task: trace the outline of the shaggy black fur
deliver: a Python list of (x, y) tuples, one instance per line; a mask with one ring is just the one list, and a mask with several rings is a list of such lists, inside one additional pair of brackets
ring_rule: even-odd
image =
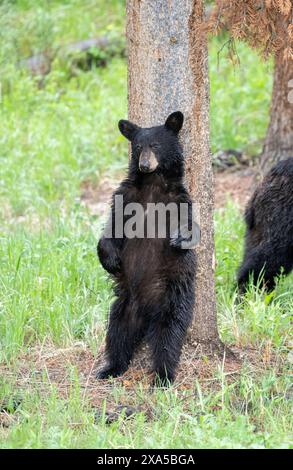
[[(191, 322), (194, 302), (194, 284), (196, 265), (194, 249), (181, 249), (181, 243), (184, 238), (182, 234), (175, 238), (168, 231), (166, 238), (125, 238), (107, 238), (104, 233), (98, 244), (98, 254), (101, 264), (114, 278), (116, 287), (115, 292), (117, 297), (111, 309), (106, 340), (106, 350), (108, 361), (106, 367), (98, 373), (97, 377), (102, 379), (123, 374), (127, 369), (137, 347), (144, 340), (149, 344), (152, 354), (154, 370), (156, 374), (155, 384), (167, 385), (174, 380), (175, 370), (179, 360), (187, 329)], [(138, 201), (145, 208), (147, 203), (187, 203), (191, 209), (191, 200), (183, 183), (184, 169), (184, 162), (178, 135), (183, 123), (183, 113), (177, 112), (170, 115), (164, 125), (150, 128), (140, 128), (128, 121), (120, 121), (119, 126), (121, 133), (131, 141), (132, 155), (129, 165), (128, 177), (123, 181), (113, 196), (111, 216), (114, 234), (115, 218), (114, 195), (123, 195), (125, 204)], [(150, 153), (158, 167), (150, 171)]]
[(283, 270), (283, 274), (287, 274), (293, 269), (293, 158), (291, 158), (281, 161), (274, 167), (270, 171), (256, 190), (248, 204), (245, 212), (246, 230), (245, 249), (244, 260), (238, 272), (238, 283), (240, 291), (244, 292), (251, 275), (255, 284), (260, 276), (263, 272), (263, 281), (268, 290), (272, 290), (275, 285), (275, 277)]

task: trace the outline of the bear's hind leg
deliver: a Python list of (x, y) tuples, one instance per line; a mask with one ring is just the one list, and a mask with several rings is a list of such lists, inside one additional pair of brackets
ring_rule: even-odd
[(263, 284), (268, 291), (275, 289), (275, 278), (281, 273), (282, 268), (285, 274), (289, 273), (291, 268), (290, 263), (289, 251), (287, 247), (282, 246), (278, 241), (273, 242), (267, 242), (249, 251), (245, 255), (244, 260), (238, 272), (237, 280), (240, 293), (244, 293), (247, 287), (250, 276), (252, 277), (253, 284), (256, 285), (257, 282), (261, 275), (263, 275)]
[(174, 381), (176, 368), (180, 359), (182, 347), (186, 336), (187, 330), (192, 320), (193, 300), (192, 286), (190, 286), (189, 293), (187, 290), (184, 296), (184, 301), (181, 293), (172, 288), (168, 294), (169, 304), (167, 308), (158, 315), (158, 321), (151, 322), (151, 328), (148, 333), (147, 339), (151, 349), (153, 357), (153, 366), (156, 376), (154, 381), (154, 385), (159, 386), (167, 386)]
[(264, 268), (264, 264), (260, 265), (259, 261), (258, 261), (252, 256), (246, 256), (241, 265), (238, 271), (237, 277), (237, 281), (238, 289), (240, 294), (244, 294), (247, 288), (250, 279), (250, 277), (254, 286), (261, 273)]
[(135, 350), (142, 338), (141, 328), (138, 322), (130, 321), (129, 314), (130, 303), (128, 299), (124, 299), (118, 298), (114, 303), (111, 310), (109, 324), (106, 339), (106, 350), (107, 362), (106, 366), (97, 373), (97, 379), (105, 379), (111, 376), (116, 377), (123, 374), (127, 370)]

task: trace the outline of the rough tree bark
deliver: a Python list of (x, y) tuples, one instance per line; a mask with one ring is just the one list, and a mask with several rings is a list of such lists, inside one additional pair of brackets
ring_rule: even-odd
[(293, 60), (284, 63), (283, 58), (276, 56), (275, 61), (274, 78), (270, 116), (270, 120), (260, 160), (260, 171), (262, 175), (266, 174), (272, 166), (279, 161), (293, 156), (293, 67)]
[(214, 280), (214, 250), (213, 209), (214, 197), (209, 135), (209, 89), (207, 43), (200, 30), (204, 14), (203, 0), (127, 0), (128, 79), (128, 91), (129, 119), (142, 126), (150, 126), (162, 123), (171, 112), (178, 110), (182, 111), (185, 117), (184, 126), (181, 137), (186, 158), (186, 179), (193, 201), (200, 205), (201, 242), (197, 248), (198, 266), (196, 285), (196, 302), (190, 338), (192, 343), (201, 344), (205, 351), (218, 351), (222, 350), (217, 327)]

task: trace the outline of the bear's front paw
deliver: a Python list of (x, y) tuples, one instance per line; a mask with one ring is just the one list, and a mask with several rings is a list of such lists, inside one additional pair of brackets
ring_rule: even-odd
[(180, 249), (190, 249), (195, 248), (200, 239), (200, 229), (198, 224), (193, 222), (192, 227), (192, 231), (188, 230), (188, 225), (182, 225), (180, 228), (180, 232), (175, 233), (171, 234), (170, 241), (170, 246)]
[(119, 274), (121, 271), (121, 258), (114, 254), (109, 256), (108, 255), (107, 259), (103, 260), (102, 264), (105, 270), (109, 273), (115, 275)]
[(171, 238), (170, 241), (170, 246), (174, 247), (172, 248), (183, 249), (190, 249), (195, 247), (196, 243), (191, 237), (186, 238), (183, 236), (180, 235), (176, 238)]
[(175, 248), (182, 248), (182, 242), (185, 240), (180, 236), (176, 238), (170, 238), (170, 246), (171, 246)]
[(180, 236), (170, 238), (170, 246), (171, 246), (178, 249), (194, 249), (197, 244), (199, 239), (197, 235), (195, 236), (190, 236), (178, 235)]
[(107, 239), (103, 237), (100, 240), (97, 247), (97, 251), (99, 259), (104, 269), (109, 273), (115, 275), (121, 272), (121, 262), (120, 253), (116, 246), (113, 244), (112, 240)]

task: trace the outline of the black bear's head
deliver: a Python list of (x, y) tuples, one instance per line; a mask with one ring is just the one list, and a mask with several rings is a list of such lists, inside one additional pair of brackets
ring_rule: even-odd
[(131, 122), (126, 120), (120, 120), (118, 125), (121, 133), (131, 142), (132, 156), (130, 163), (130, 171), (135, 174), (144, 174), (157, 173), (169, 176), (183, 176), (183, 161), (182, 150), (179, 142), (178, 135), (182, 127), (184, 118), (183, 114), (179, 110), (169, 115), (164, 125), (147, 128), (142, 128)]

